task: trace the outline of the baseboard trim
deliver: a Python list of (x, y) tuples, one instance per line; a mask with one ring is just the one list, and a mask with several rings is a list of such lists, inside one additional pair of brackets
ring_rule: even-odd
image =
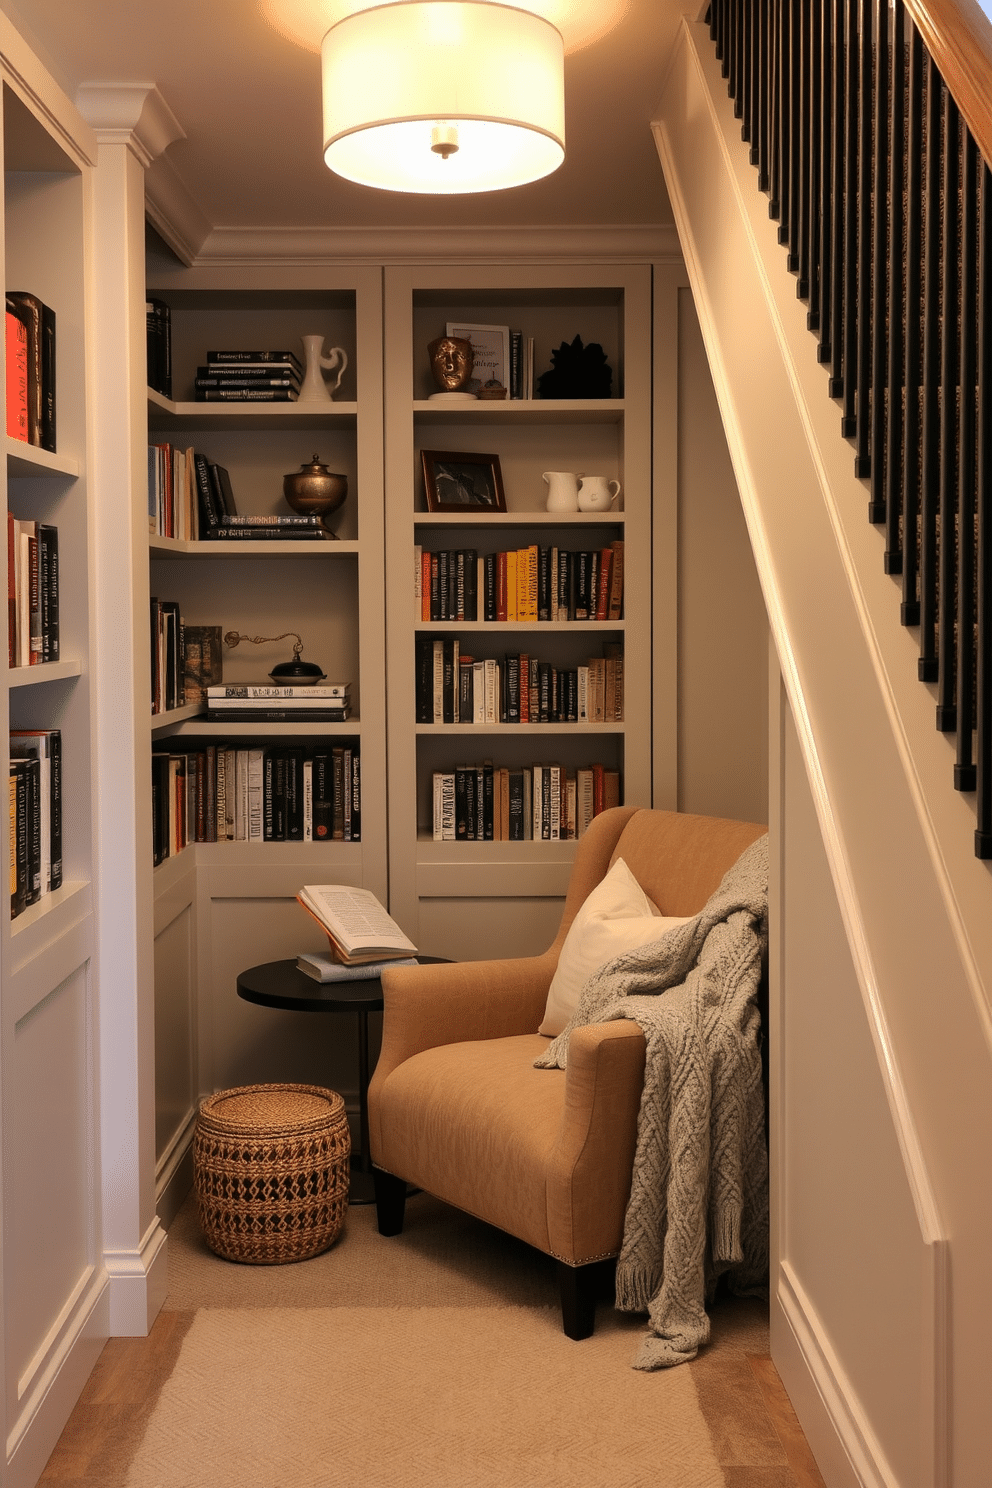
[(103, 1348), (109, 1334), (110, 1298), (108, 1278), (102, 1271), (92, 1275), (68, 1317), (62, 1321), (57, 1339), (50, 1344), (34, 1372), (24, 1381), (16, 1420), (7, 1437), (5, 1488), (34, 1488)]
[(138, 1337), (146, 1335), (164, 1302), (167, 1290), (166, 1232), (157, 1215), (147, 1229), (137, 1251), (105, 1251), (104, 1258), (110, 1283), (110, 1335), (116, 1337)]
[(156, 1178), (156, 1211), (163, 1226), (168, 1229), (193, 1186), (193, 1160), (192, 1149), (196, 1123), (196, 1111), (193, 1110), (157, 1165)]
[(897, 1480), (859, 1404), (857, 1396), (832, 1347), (815, 1309), (788, 1263), (782, 1263), (772, 1309), (772, 1357), (795, 1408), (822, 1475), (832, 1488), (899, 1488)]

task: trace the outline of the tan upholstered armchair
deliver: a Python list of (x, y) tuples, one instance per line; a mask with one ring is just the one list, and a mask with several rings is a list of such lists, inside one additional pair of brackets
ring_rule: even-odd
[(666, 916), (696, 915), (744, 850), (767, 830), (764, 826), (692, 815), (623, 807), (602, 812), (579, 842), (561, 923), (554, 944), (540, 957), (388, 969), (383, 975), (384, 1013), (381, 1054), (368, 1093), (379, 1233), (394, 1236), (401, 1231), (408, 1182), (512, 1234), (558, 1260), (564, 1332), (575, 1340), (593, 1333), (597, 1266), (619, 1254), (629, 1193), (645, 1055), (645, 1040), (637, 1024), (623, 1020), (576, 1028), (571, 1037), (566, 1071), (533, 1068), (549, 1039), (538, 1033), (562, 944), (578, 909), (620, 856), (654, 905)]

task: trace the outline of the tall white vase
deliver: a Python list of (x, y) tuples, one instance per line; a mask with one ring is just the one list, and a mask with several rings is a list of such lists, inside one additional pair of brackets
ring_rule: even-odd
[[(347, 355), (341, 347), (332, 348), (329, 356), (322, 355), (324, 337), (319, 334), (301, 337), (305, 353), (305, 374), (299, 396), (299, 402), (330, 402), (339, 388), (347, 363)], [(337, 369), (337, 375), (330, 387), (324, 378), (323, 370), (332, 371)]]

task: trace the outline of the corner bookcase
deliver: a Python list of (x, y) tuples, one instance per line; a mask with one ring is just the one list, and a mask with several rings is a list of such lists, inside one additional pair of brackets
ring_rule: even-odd
[[(544, 949), (555, 930), (575, 851), (574, 840), (435, 841), (432, 833), (433, 773), (488, 759), (496, 768), (552, 763), (568, 770), (598, 762), (619, 773), (622, 802), (651, 804), (651, 270), (644, 266), (548, 266), (516, 264), (385, 269), (387, 596), (391, 912), (425, 951), (459, 958), (496, 954), (510, 942), (522, 952)], [(489, 553), (535, 545), (577, 550), (598, 550), (616, 540), (624, 543), (624, 600), (620, 620), (427, 622), (417, 618), (414, 594), (415, 553), (460, 549)], [(601, 654), (604, 640), (623, 647), (624, 720), (595, 723), (416, 723), (416, 637), (457, 638), (460, 650), (483, 660), (523, 651), (566, 670)], [(534, 379), (551, 366), (551, 352), (576, 337), (602, 346), (613, 374), (610, 398), (480, 400), (458, 404), (436, 401), (427, 347), (449, 324), (509, 326), (534, 342)], [(499, 455), (507, 511), (428, 511), (419, 456), (422, 449)], [(621, 480), (622, 509), (599, 513), (547, 512), (545, 470), (569, 470)]]
[[(361, 841), (193, 843), (154, 869), (158, 1147), (160, 1173), (185, 1152), (198, 1095), (206, 1090), (270, 1079), (336, 1084), (351, 1099), (356, 1078), (345, 1029), (337, 1052), (316, 1046), (310, 1021), (239, 1002), (234, 991), (237, 974), (253, 964), (320, 947), (318, 934), (294, 900), (304, 882), (360, 884), (388, 900), (386, 843), (381, 348), (381, 273), (376, 269), (336, 272), (209, 272), (170, 267), (159, 272), (149, 263), (147, 293), (169, 304), (172, 329), (173, 399), (148, 390), (149, 441), (197, 450), (228, 470), (240, 513), (284, 514), (283, 479), (315, 456), (348, 479), (348, 498), (334, 519), (336, 540), (221, 542), (149, 537), (149, 595), (178, 602), (184, 623), (269, 638), (293, 631), (302, 638), (304, 660), (319, 662), (329, 681), (351, 683), (352, 716), (346, 723), (213, 722), (197, 704), (148, 717), (148, 771), (153, 748), (188, 752), (212, 742), (237, 748), (300, 744), (312, 750), (346, 741), (361, 752)], [(194, 402), (192, 380), (208, 349), (301, 351), (300, 337), (318, 333), (347, 352), (348, 366), (341, 388), (327, 405)], [(224, 682), (265, 682), (273, 665), (292, 659), (293, 641), (224, 649)]]
[[(89, 413), (87, 390), (91, 261), (88, 234), (95, 139), (0, 16), (0, 87), (2, 91), (4, 192), (0, 228), (6, 289), (37, 295), (56, 317), (56, 450), (52, 452), (4, 434), (4, 516), (58, 527), (60, 659), (11, 667), (5, 640), (0, 677), (9, 729), (60, 730), (62, 743), (63, 882), (12, 918), (9, 894), (0, 921), (0, 1027), (3, 1140), (3, 1353), (5, 1454), (12, 1484), (42, 1465), (62, 1423), (66, 1392), (79, 1387), (98, 1350), (96, 1310), (104, 1283), (99, 1198), (99, 1099), (94, 1042), (99, 995), (94, 966), (94, 811), (92, 650), (93, 496), (88, 447)], [(8, 833), (3, 852), (10, 872)]]

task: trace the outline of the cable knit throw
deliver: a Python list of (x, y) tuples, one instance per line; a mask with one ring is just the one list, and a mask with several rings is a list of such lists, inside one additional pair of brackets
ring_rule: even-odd
[(757, 993), (767, 939), (768, 837), (753, 842), (727, 874), (700, 914), (655, 942), (618, 957), (597, 970), (583, 988), (575, 1016), (536, 1063), (539, 1068), (565, 1068), (570, 1033), (573, 1027), (620, 1018), (635, 1020), (646, 1034), (647, 1054), (631, 1188), (617, 1273), (617, 1308), (649, 1313), (650, 1329), (634, 1365), (649, 1371), (689, 1361), (710, 1336), (705, 1306), (724, 1271), (736, 1292), (764, 1293), (768, 1266), (768, 1177)]

